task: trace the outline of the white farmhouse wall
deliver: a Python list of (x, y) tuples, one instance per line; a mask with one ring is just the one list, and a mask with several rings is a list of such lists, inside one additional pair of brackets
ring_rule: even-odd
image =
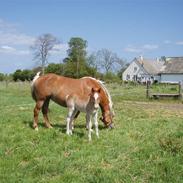
[(125, 81), (133, 81), (134, 75), (137, 75), (139, 71), (140, 68), (139, 67), (135, 62), (132, 62), (127, 68), (124, 72), (123, 74), (123, 78), (121, 78)]
[(177, 83), (181, 81), (183, 81), (183, 74), (161, 74), (161, 78), (160, 82), (163, 83)]

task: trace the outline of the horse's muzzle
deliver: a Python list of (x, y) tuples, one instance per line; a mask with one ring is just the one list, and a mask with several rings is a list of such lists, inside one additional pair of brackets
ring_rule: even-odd
[(108, 127), (110, 129), (114, 129), (114, 124), (112, 123), (110, 123)]

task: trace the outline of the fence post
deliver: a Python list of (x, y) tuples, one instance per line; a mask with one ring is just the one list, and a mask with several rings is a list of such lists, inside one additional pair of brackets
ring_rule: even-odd
[(149, 92), (150, 86), (150, 82), (149, 79), (146, 83), (146, 98), (149, 98)]
[(179, 81), (179, 99), (182, 100), (182, 83), (183, 82)]

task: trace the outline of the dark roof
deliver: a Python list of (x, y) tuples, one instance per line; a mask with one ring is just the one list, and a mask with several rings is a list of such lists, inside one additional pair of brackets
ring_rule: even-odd
[(142, 60), (137, 58), (135, 59), (136, 63), (142, 67), (143, 67), (143, 69), (149, 74), (154, 74), (152, 75), (157, 74), (159, 73), (161, 68), (162, 68), (163, 64), (163, 62), (161, 61), (147, 59), (143, 58)]
[(173, 74), (178, 74), (183, 73), (183, 57), (167, 57), (166, 60), (165, 64), (163, 66), (160, 71), (160, 73)]

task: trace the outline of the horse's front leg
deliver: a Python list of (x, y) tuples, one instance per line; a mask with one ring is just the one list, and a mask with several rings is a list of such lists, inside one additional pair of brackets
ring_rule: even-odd
[(98, 111), (94, 113), (93, 116), (95, 128), (96, 132), (96, 135), (99, 139), (99, 135), (98, 124), (98, 118), (97, 120), (98, 116)]
[(87, 113), (86, 116), (86, 122), (88, 129), (88, 136), (90, 142), (91, 140), (91, 136), (92, 128), (91, 115), (92, 114)]
[(67, 117), (67, 127), (66, 134), (71, 135), (72, 135), (72, 121), (73, 119), (72, 118), (74, 110), (74, 107), (70, 107), (72, 108), (69, 108), (69, 111)]

